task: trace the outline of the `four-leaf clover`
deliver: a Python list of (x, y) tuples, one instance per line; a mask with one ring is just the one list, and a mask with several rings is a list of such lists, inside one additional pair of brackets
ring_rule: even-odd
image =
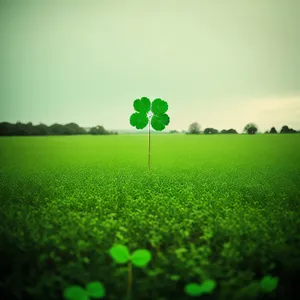
[[(168, 105), (167, 102), (157, 97), (152, 103), (147, 97), (143, 97), (140, 99), (136, 99), (133, 104), (133, 106), (136, 112), (130, 116), (130, 124), (137, 129), (142, 129), (146, 127), (149, 121), (149, 116), (151, 119), (151, 125), (154, 130), (159, 131), (164, 130), (166, 126), (170, 123), (170, 118), (166, 113), (168, 109)], [(150, 113), (151, 110), (152, 116)]]

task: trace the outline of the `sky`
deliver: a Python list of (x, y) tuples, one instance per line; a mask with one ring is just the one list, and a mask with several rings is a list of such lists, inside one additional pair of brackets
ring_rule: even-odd
[(46, 124), (75, 122), (83, 127), (101, 125), (110, 130), (130, 129), (129, 118), (134, 111), (132, 104), (134, 100), (145, 96), (152, 100), (160, 98), (168, 102), (171, 121), (167, 129), (186, 130), (192, 122), (198, 122), (202, 129), (212, 127), (220, 130), (234, 128), (240, 133), (248, 122), (254, 122), (262, 133), (274, 126), (279, 130), (285, 124), (299, 131), (300, 124), (300, 0), (153, 0), (149, 1), (137, 0), (128, 1), (102, 0), (68, 0), (0, 0), (0, 122), (29, 122)]

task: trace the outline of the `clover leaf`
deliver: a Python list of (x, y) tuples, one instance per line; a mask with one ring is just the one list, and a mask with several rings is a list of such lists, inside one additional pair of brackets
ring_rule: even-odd
[(169, 278), (173, 281), (178, 281), (180, 279), (180, 275), (174, 274), (170, 275)]
[(131, 260), (133, 264), (134, 265), (138, 267), (143, 267), (147, 265), (151, 259), (151, 252), (146, 249), (141, 249), (137, 250), (132, 253)]
[(109, 253), (111, 256), (117, 263), (122, 264), (128, 262), (130, 258), (130, 253), (127, 247), (123, 245), (114, 245), (109, 251)]
[(151, 111), (152, 111), (154, 115), (159, 115), (163, 114), (168, 110), (168, 106), (167, 102), (159, 98), (156, 98), (152, 103)]
[(167, 114), (164, 114), (160, 115), (153, 115), (152, 119), (151, 120), (151, 124), (154, 129), (158, 131), (160, 131), (164, 130), (167, 125), (169, 124), (170, 120), (169, 116)]
[(135, 100), (133, 105), (135, 110), (138, 112), (146, 114), (150, 111), (151, 104), (150, 100), (146, 97), (142, 97), (141, 99), (137, 99)]
[(96, 298), (102, 298), (106, 295), (104, 285), (100, 282), (94, 281), (96, 282), (91, 282), (86, 285), (86, 290), (89, 297)]
[(273, 277), (269, 275), (265, 276), (264, 277), (261, 281), (260, 284), (263, 291), (269, 293), (267, 292), (271, 292), (276, 289), (279, 281), (278, 277)]
[(148, 123), (148, 118), (146, 114), (142, 113), (135, 113), (131, 115), (130, 120), (130, 124), (138, 129), (142, 129), (146, 127)]
[(64, 290), (64, 297), (68, 300), (89, 300), (89, 297), (87, 291), (81, 287), (76, 285), (68, 287)]
[(201, 284), (203, 292), (207, 293), (211, 293), (215, 288), (216, 286), (216, 282), (213, 280), (206, 280)]
[(190, 296), (198, 296), (202, 295), (203, 292), (202, 289), (201, 285), (196, 283), (190, 283), (185, 286), (185, 290), (186, 294), (188, 294)]
[(202, 284), (192, 283), (190, 283), (185, 286), (185, 293), (191, 296), (199, 296), (205, 294), (210, 294), (214, 290), (216, 286), (216, 282), (213, 280), (205, 280)]

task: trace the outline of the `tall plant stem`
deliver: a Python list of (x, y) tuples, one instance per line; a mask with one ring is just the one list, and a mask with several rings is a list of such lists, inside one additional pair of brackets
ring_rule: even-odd
[(130, 260), (128, 263), (128, 279), (127, 294), (127, 299), (130, 300), (132, 296), (132, 264)]
[(150, 173), (150, 125), (151, 117), (149, 120), (149, 124), (148, 139), (148, 169)]

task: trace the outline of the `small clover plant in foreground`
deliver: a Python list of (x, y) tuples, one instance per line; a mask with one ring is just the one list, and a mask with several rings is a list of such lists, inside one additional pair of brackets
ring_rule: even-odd
[[(148, 140), (148, 168), (150, 172), (150, 122), (153, 129), (157, 131), (161, 131), (165, 129), (165, 128), (170, 122), (170, 118), (166, 113), (168, 109), (168, 105), (167, 102), (157, 97), (152, 103), (147, 97), (142, 97), (141, 99), (137, 99), (133, 102), (133, 106), (136, 112), (130, 116), (130, 124), (140, 130), (146, 127), (148, 123), (149, 123)], [(149, 122), (149, 118), (151, 121)]]
[(94, 281), (96, 282), (91, 282), (87, 284), (85, 289), (80, 286), (76, 285), (71, 286), (66, 288), (64, 291), (64, 298), (68, 300), (89, 300), (90, 298), (97, 299), (103, 298), (106, 294), (105, 289), (102, 283), (100, 282)]
[(202, 284), (194, 283), (190, 283), (185, 286), (185, 293), (190, 296), (200, 296), (204, 294), (208, 294), (212, 293), (216, 286), (216, 282), (213, 280), (205, 280)]
[(129, 250), (126, 246), (118, 244), (118, 245), (113, 246), (109, 251), (110, 256), (113, 258), (116, 263), (121, 264), (128, 263), (128, 280), (127, 293), (128, 299), (131, 299), (132, 287), (132, 265), (136, 266), (137, 267), (145, 267), (150, 261), (152, 257), (151, 252), (146, 249), (141, 249), (135, 250), (131, 255), (129, 251)]

